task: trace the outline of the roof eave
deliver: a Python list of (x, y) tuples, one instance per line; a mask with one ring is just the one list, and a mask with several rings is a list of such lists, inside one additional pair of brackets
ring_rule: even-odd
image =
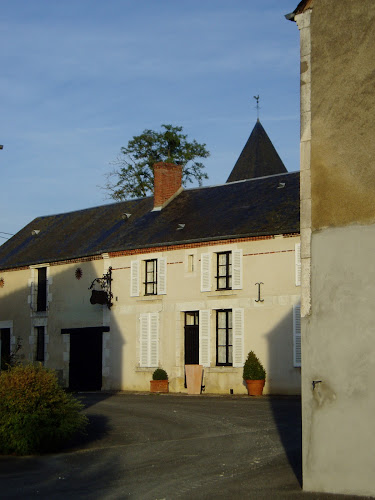
[(286, 20), (295, 21), (295, 16), (301, 14), (307, 10), (308, 9), (312, 7), (313, 1), (314, 0), (302, 0), (297, 6), (295, 10), (292, 12), (285, 15)]

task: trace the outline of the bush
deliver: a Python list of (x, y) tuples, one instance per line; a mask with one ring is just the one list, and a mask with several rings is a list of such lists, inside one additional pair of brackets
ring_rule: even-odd
[(244, 365), (243, 370), (243, 380), (266, 380), (266, 372), (263, 366), (253, 351), (250, 351)]
[(154, 381), (155, 380), (168, 380), (168, 376), (166, 371), (160, 368), (157, 368), (154, 372), (152, 377)]
[(18, 365), (0, 373), (0, 453), (23, 455), (57, 450), (63, 443), (77, 432), (83, 433), (89, 420), (81, 412), (84, 406), (71, 395), (66, 393), (58, 384), (56, 374), (40, 365)]

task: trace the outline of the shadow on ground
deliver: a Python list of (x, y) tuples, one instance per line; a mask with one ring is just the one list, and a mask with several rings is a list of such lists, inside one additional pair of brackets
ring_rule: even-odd
[[(290, 465), (301, 487), (302, 487), (302, 427), (301, 404), (300, 397), (270, 397), (270, 403), (274, 420), (281, 442)], [(291, 413), (291, 406), (294, 410)], [(294, 404), (291, 405), (291, 399)]]

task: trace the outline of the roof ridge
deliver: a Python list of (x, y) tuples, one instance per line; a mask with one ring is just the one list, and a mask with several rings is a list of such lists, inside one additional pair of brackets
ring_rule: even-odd
[(80, 209), (71, 210), (66, 212), (55, 213), (46, 215), (39, 216), (34, 219), (35, 220), (48, 217), (54, 216), (65, 215), (74, 213), (79, 212), (83, 212), (92, 210), (103, 207), (110, 207), (115, 205), (119, 205), (123, 203), (136, 202), (136, 201), (145, 200), (149, 198), (153, 198), (153, 196), (145, 196), (147, 197), (142, 197), (126, 200), (119, 201), (105, 204), (97, 205)]
[(300, 173), (300, 170), (297, 170), (293, 171), (288, 171), (276, 174), (272, 174), (264, 176), (251, 178), (247, 179), (242, 179), (240, 180), (222, 183), (209, 186), (201, 186), (190, 188), (184, 189), (184, 191), (200, 190), (203, 189), (214, 188), (224, 186), (229, 186), (237, 183), (250, 182), (257, 181), (263, 179), (265, 179), (271, 177), (276, 177), (288, 175), (298, 173), (296, 172)]

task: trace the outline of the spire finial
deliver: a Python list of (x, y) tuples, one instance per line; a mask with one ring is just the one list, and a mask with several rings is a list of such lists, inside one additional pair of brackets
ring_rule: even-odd
[(257, 96), (253, 96), (256, 101), (257, 116), (257, 120), (259, 123), (259, 112), (260, 108), (259, 103), (260, 97), (258, 94)]

